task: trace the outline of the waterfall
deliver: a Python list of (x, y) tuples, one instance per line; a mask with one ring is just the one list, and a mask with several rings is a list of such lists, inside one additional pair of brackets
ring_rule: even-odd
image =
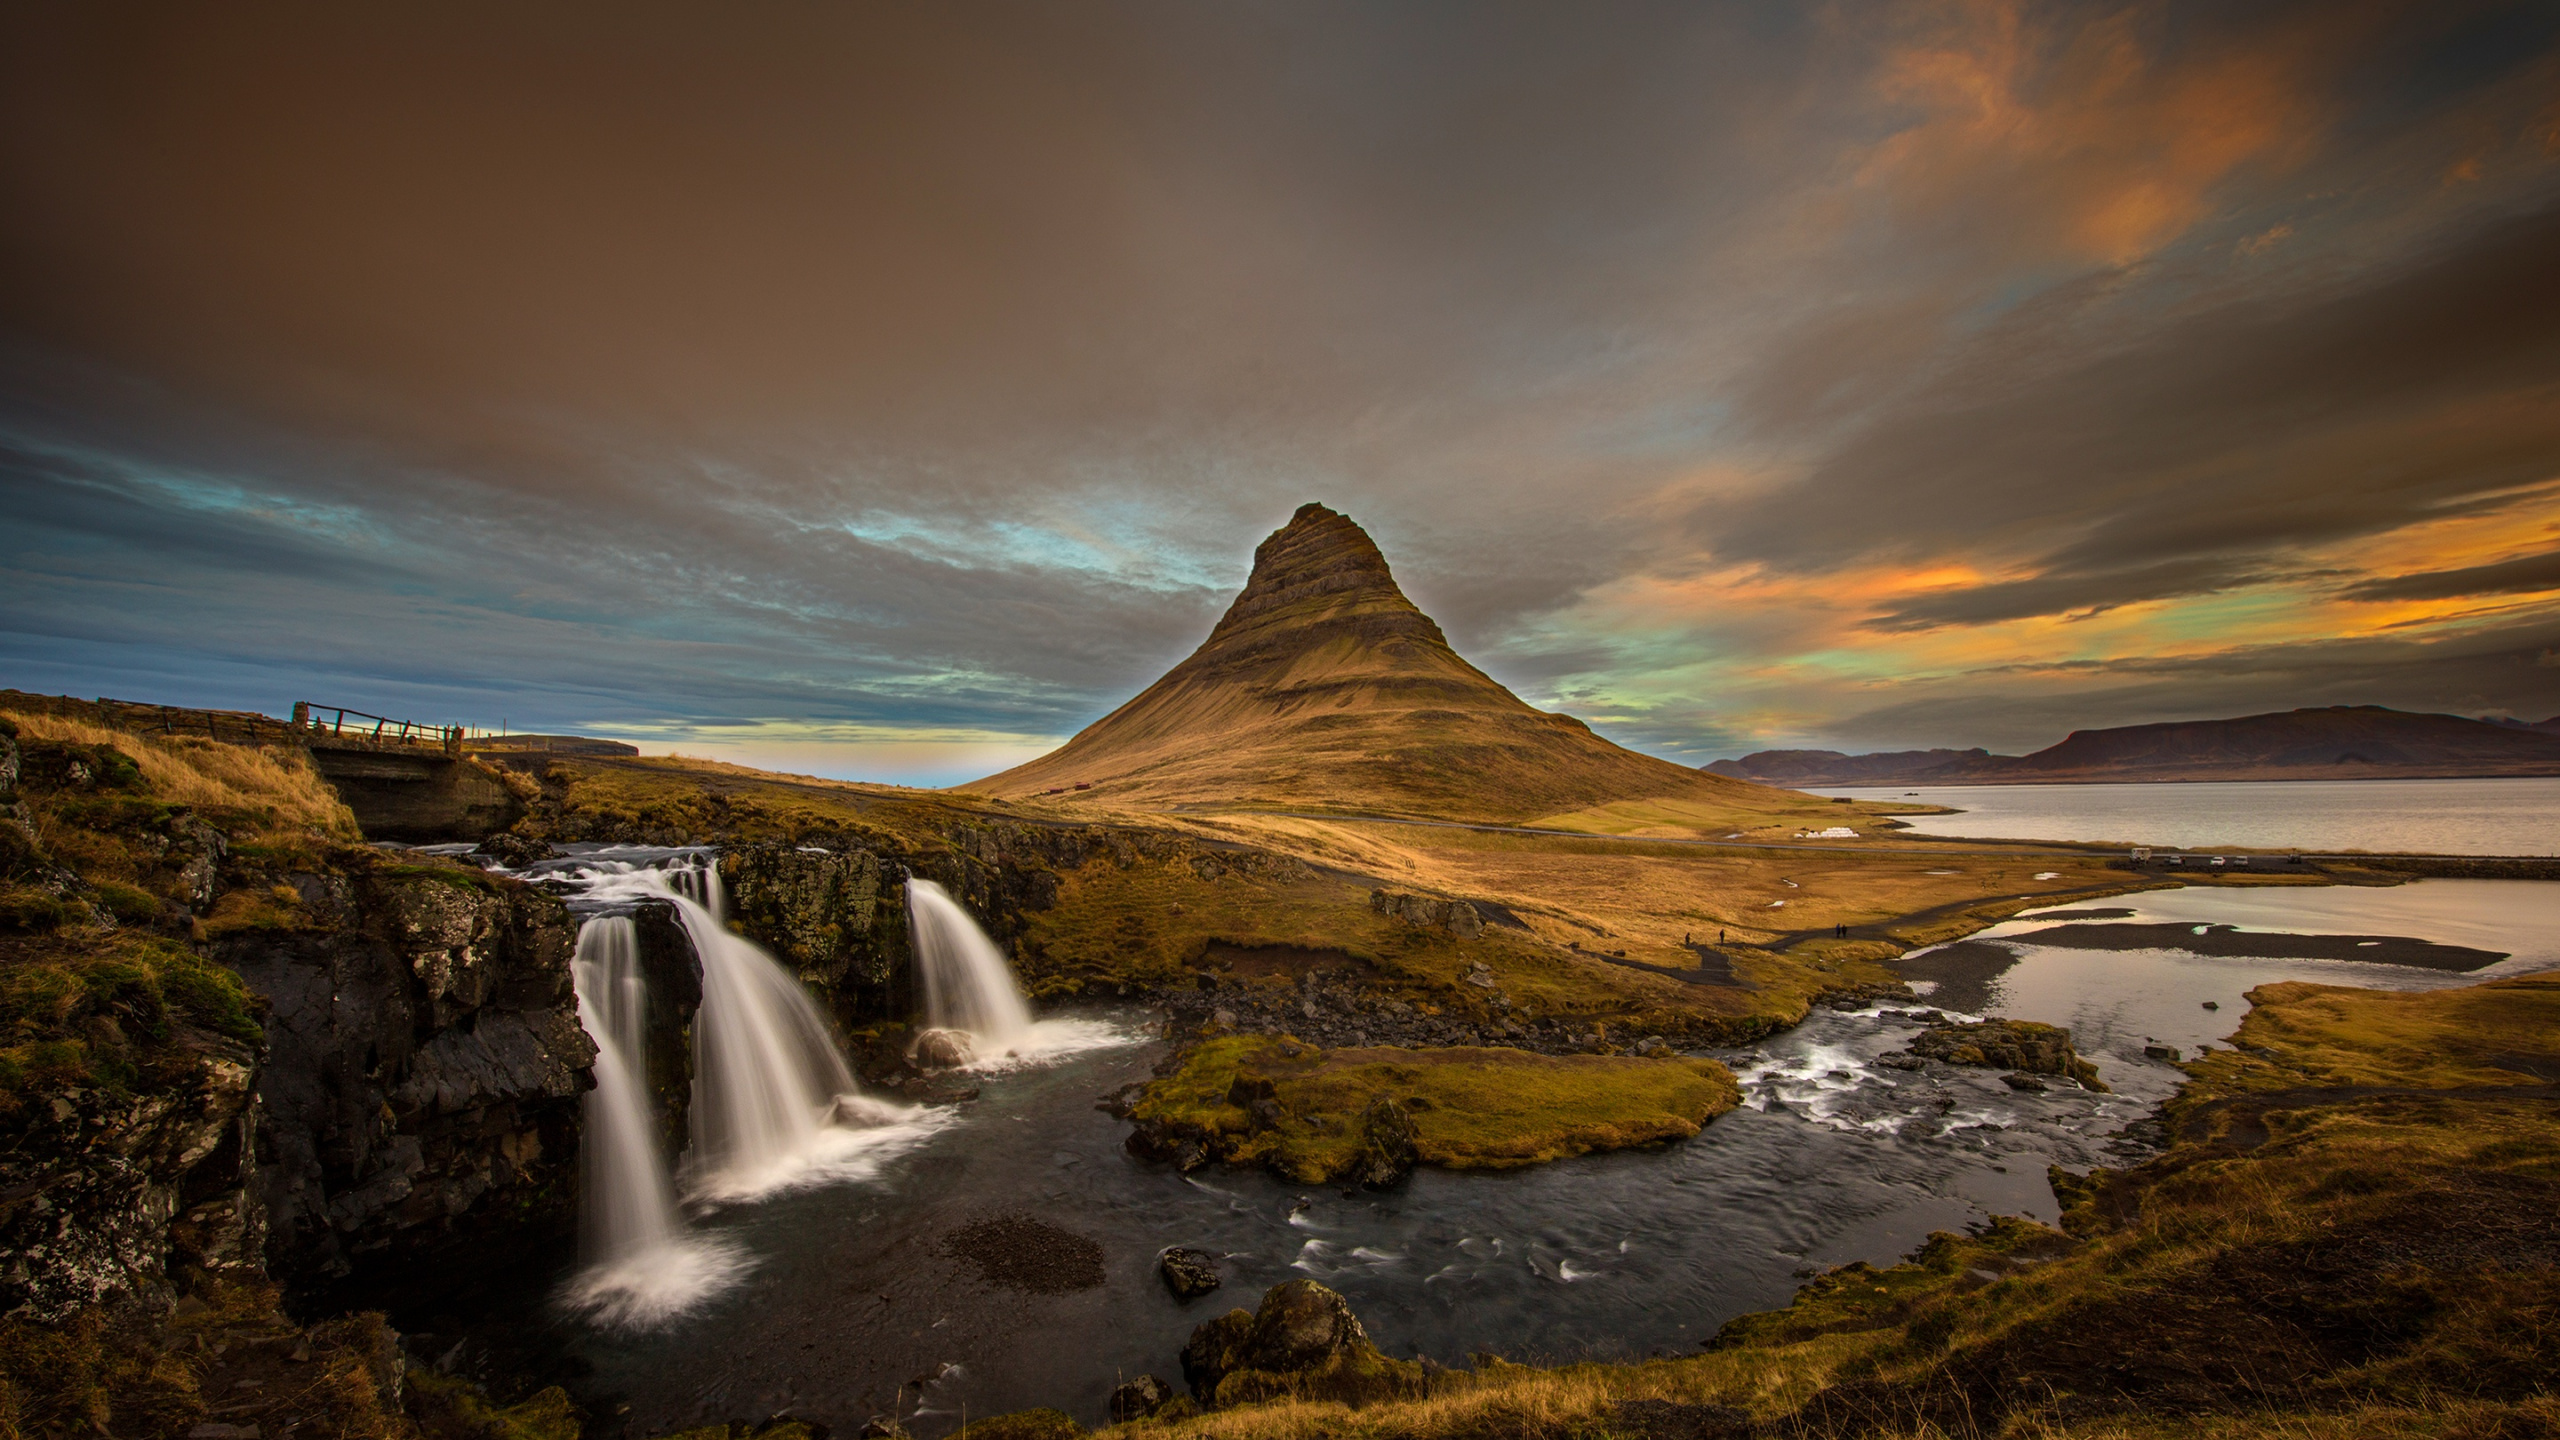
[(724, 1291), (747, 1266), (741, 1251), (727, 1241), (684, 1233), (655, 1130), (645, 1079), (646, 984), (639, 968), (636, 930), (627, 916), (597, 916), (586, 921), (578, 933), (571, 971), (579, 1021), (595, 1045), (594, 1088), (583, 1101), (580, 1247), (586, 1267), (567, 1290), (567, 1301), (612, 1326), (645, 1326), (670, 1320)]
[[(817, 1004), (774, 956), (726, 928), (726, 899), (716, 863), (698, 851), (675, 851), (640, 860), (602, 853), (547, 869), (541, 879), (592, 902), (664, 901), (676, 909), (701, 970), (701, 1001), (693, 1021), (694, 1077), (690, 1116), (694, 1143), (680, 1167), (688, 1199), (733, 1203), (804, 1185), (866, 1179), (955, 1120), (952, 1110), (894, 1106), (862, 1096)], [(580, 1020), (597, 1047), (594, 1092), (586, 1099), (582, 1135), (582, 1269), (563, 1292), (564, 1302), (610, 1327), (648, 1327), (676, 1320), (730, 1289), (755, 1263), (739, 1238), (687, 1226), (659, 1144), (646, 1085), (646, 983), (638, 964), (637, 928), (627, 916), (596, 915), (581, 927), (572, 967)]]
[(579, 1019), (598, 1049), (593, 1068), (597, 1087), (584, 1098), (580, 1245), (589, 1263), (610, 1265), (671, 1241), (679, 1231), (675, 1202), (651, 1116), (644, 1071), (645, 987), (639, 971), (636, 929), (626, 916), (599, 916), (579, 930), (571, 969)]
[(906, 885), (911, 939), (923, 985), (927, 1026), (969, 1033), (981, 1054), (1021, 1045), (1034, 1029), (1028, 1007), (1001, 952), (961, 906), (942, 888), (930, 880), (910, 879)]
[(691, 1115), (694, 1144), (686, 1162), (689, 1188), (711, 1198), (738, 1198), (772, 1188), (809, 1160), (832, 1120), (844, 1117), (876, 1122), (886, 1108), (866, 1105), (822, 1015), (798, 980), (760, 946), (729, 931), (713, 906), (723, 904), (716, 866), (707, 865), (667, 888), (702, 967), (702, 1002), (694, 1023), (695, 1068)]

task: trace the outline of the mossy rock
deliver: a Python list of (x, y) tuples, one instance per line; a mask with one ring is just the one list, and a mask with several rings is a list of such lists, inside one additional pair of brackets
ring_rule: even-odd
[(1551, 1056), (1494, 1047), (1318, 1049), (1288, 1037), (1227, 1036), (1194, 1047), (1175, 1071), (1150, 1085), (1131, 1110), (1134, 1149), (1187, 1164), (1209, 1159), (1265, 1165), (1303, 1184), (1351, 1177), (1372, 1184), (1390, 1183), (1416, 1163), (1463, 1169), (1513, 1168), (1591, 1152), (1687, 1138), (1740, 1101), (1739, 1088), (1722, 1064), (1694, 1057)]
[(1424, 1372), (1417, 1363), (1395, 1360), (1378, 1351), (1344, 1297), (1313, 1280), (1297, 1280), (1268, 1289), (1255, 1311), (1233, 1310), (1195, 1329), (1181, 1357), (1186, 1381), (1203, 1404), (1217, 1409), (1287, 1398), (1335, 1402), (1355, 1406), (1421, 1395), (1425, 1388)]

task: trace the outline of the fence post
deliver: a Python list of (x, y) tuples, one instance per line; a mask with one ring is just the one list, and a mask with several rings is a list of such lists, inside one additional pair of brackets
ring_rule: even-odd
[(293, 704), (292, 717), (293, 728), (298, 732), (308, 728), (310, 716), (310, 702), (298, 701)]

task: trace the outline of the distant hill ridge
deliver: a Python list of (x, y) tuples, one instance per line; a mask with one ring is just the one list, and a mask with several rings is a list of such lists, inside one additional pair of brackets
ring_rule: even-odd
[(1009, 799), (1059, 791), (1144, 807), (1241, 802), (1495, 820), (1522, 820), (1625, 799), (1728, 799), (1746, 792), (1730, 780), (1623, 749), (1569, 716), (1538, 711), (1456, 654), (1435, 622), (1402, 594), (1376, 544), (1354, 521), (1319, 504), (1308, 504), (1257, 548), (1249, 580), (1199, 649), (1135, 697), (1045, 756), (965, 788)]
[(2336, 706), (2218, 720), (2164, 723), (2074, 732), (2058, 744), (2026, 756), (1993, 755), (1985, 751), (1905, 751), (1856, 756), (1826, 751), (1769, 751), (1704, 767), (1723, 776), (1782, 786), (1929, 783), (1941, 784), (2266, 779), (2445, 778), (2560, 775), (2560, 717), (2533, 725), (2481, 721), (2453, 715), (2404, 712), (2377, 706)]

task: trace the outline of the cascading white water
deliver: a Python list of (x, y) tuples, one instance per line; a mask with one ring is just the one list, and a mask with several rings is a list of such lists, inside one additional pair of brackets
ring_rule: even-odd
[(643, 1325), (661, 1322), (694, 1307), (725, 1287), (745, 1267), (742, 1255), (727, 1242), (684, 1234), (650, 1111), (645, 1078), (646, 985), (640, 972), (636, 929), (626, 916), (590, 918), (579, 931), (571, 968), (579, 1019), (598, 1050), (593, 1067), (596, 1086), (584, 1100), (580, 1245), (587, 1267), (569, 1287), (568, 1301), (611, 1325)]
[(968, 1032), (982, 1055), (1020, 1045), (1034, 1029), (1027, 1004), (1000, 950), (944, 888), (929, 880), (911, 879), (906, 885), (910, 936), (923, 986), (927, 1026)]
[[(670, 902), (685, 928), (701, 971), (702, 999), (694, 1018), (693, 1146), (679, 1166), (687, 1198), (727, 1203), (807, 1185), (863, 1180), (958, 1119), (956, 1109), (889, 1105), (861, 1095), (818, 1007), (776, 958), (728, 929), (717, 863), (702, 851), (607, 848), (541, 867), (529, 877), (594, 904)], [(647, 1092), (647, 994), (635, 924), (628, 916), (597, 915), (582, 926), (572, 968), (580, 1018), (598, 1050), (583, 1132), (582, 1269), (561, 1294), (563, 1301), (608, 1327), (649, 1328), (683, 1317), (731, 1289), (754, 1264), (747, 1247), (704, 1208), (687, 1223), (668, 1174)], [(1006, 1055), (977, 1067), (1003, 1069), (1135, 1039), (1100, 1019), (1032, 1021), (1000, 953), (949, 895), (925, 881), (908, 892), (914, 936), (932, 1012)]]
[(650, 1114), (644, 1072), (645, 985), (639, 972), (636, 930), (627, 916), (601, 916), (588, 920), (578, 933), (572, 969), (579, 1019), (598, 1049), (593, 1068), (597, 1087), (584, 1098), (581, 1247), (589, 1263), (609, 1265), (671, 1241), (680, 1229), (673, 1193)]
[(695, 1066), (691, 1119), (694, 1142), (686, 1162), (687, 1182), (695, 1192), (711, 1198), (736, 1198), (770, 1188), (813, 1154), (830, 1122), (849, 1115), (873, 1122), (884, 1117), (885, 1107), (867, 1106), (820, 1013), (805, 989), (767, 951), (727, 929), (715, 907), (722, 901), (716, 866), (688, 872), (693, 881), (667, 888), (701, 965), (703, 996), (694, 1024)]

